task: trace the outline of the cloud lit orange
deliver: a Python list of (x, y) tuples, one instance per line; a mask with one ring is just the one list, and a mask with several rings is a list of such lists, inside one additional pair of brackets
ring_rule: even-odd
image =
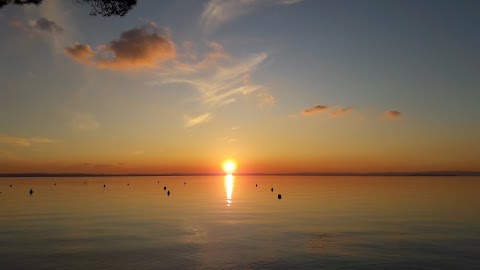
[(329, 109), (329, 106), (322, 105), (318, 105), (318, 104), (312, 107), (308, 108), (303, 111), (303, 115), (310, 115), (318, 113), (323, 112)]
[(145, 68), (150, 68), (154, 67), (159, 63), (175, 57), (176, 53), (175, 45), (167, 33), (162, 33), (154, 24), (131, 29), (122, 33), (119, 39), (111, 41), (108, 45), (103, 45), (99, 46), (96, 52), (93, 52), (90, 46), (78, 43), (70, 47), (65, 48), (66, 53), (76, 60), (81, 63), (92, 64), (101, 68), (126, 70), (130, 69)]
[(400, 111), (392, 110), (388, 110), (384, 112), (384, 115), (390, 118), (395, 119), (399, 118), (402, 114)]

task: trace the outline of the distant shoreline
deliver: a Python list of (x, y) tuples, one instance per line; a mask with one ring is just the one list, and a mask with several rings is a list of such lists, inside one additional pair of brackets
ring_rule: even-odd
[[(430, 172), (390, 172), (368, 173), (317, 173), (313, 172), (297, 173), (246, 173), (234, 174), (238, 176), (407, 176), (411, 177), (422, 176), (441, 176), (445, 177), (452, 176), (480, 176), (480, 172), (452, 171), (434, 171)], [(137, 174), (139, 173), (131, 174), (102, 174), (80, 173), (2, 173), (0, 177), (124, 177), (128, 176), (129, 177), (164, 176), (170, 177), (179, 176), (221, 176), (225, 174), (186, 173), (179, 173)]]

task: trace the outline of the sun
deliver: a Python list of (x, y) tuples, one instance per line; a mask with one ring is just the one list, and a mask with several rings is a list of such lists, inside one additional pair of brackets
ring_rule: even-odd
[(234, 172), (236, 168), (236, 165), (234, 161), (228, 160), (223, 163), (223, 167), (224, 171), (228, 174), (230, 174)]

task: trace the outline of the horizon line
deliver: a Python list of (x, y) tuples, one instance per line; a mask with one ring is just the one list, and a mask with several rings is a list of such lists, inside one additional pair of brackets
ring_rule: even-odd
[[(275, 173), (233, 173), (233, 175), (240, 176), (287, 176), (480, 176), (480, 171), (422, 171), (400, 172), (391, 172), (388, 171), (384, 172), (306, 172)], [(226, 173), (44, 173), (34, 172), (32, 173), (0, 173), (0, 177), (98, 177), (131, 176), (220, 176), (228, 174)]]

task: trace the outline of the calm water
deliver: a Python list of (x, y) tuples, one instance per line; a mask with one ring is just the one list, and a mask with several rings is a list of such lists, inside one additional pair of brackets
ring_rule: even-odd
[[(128, 177), (92, 178), (0, 178), (0, 269), (248, 269), (283, 268), (323, 269), (480, 269), (480, 177), (303, 177), (243, 176), (227, 177), (215, 176), (211, 177)], [(169, 197), (163, 189), (165, 185), (171, 193)], [(277, 199), (277, 193), (282, 193), (282, 200)], [(31, 188), (35, 193), (28, 195)]]

